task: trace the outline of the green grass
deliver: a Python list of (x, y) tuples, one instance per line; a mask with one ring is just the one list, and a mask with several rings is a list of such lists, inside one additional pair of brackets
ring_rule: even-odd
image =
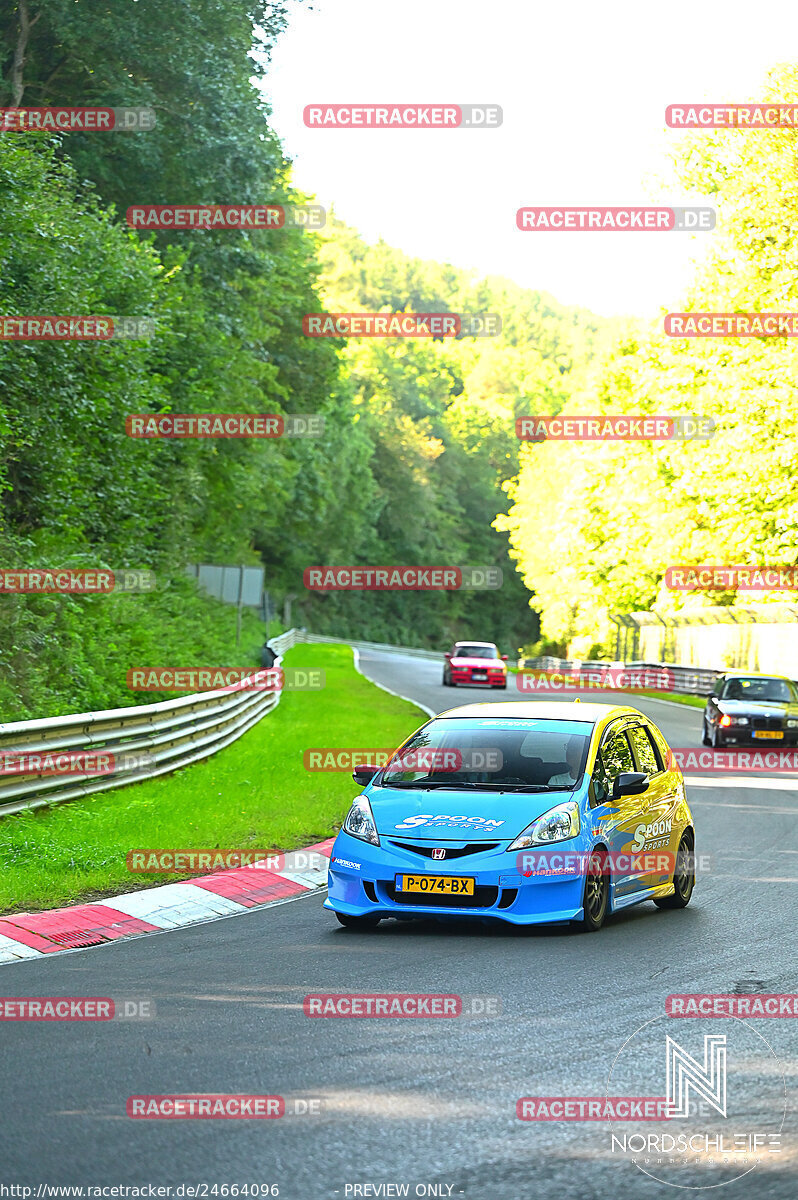
[(323, 667), (327, 684), (321, 691), (285, 692), (277, 709), (231, 746), (206, 761), (164, 777), (45, 810), (0, 819), (0, 912), (39, 910), (188, 878), (177, 874), (130, 874), (124, 859), (129, 850), (140, 848), (264, 848), (288, 851), (334, 834), (357, 790), (349, 772), (307, 772), (303, 765), (303, 751), (310, 747), (395, 747), (426, 719), (420, 709), (375, 687), (355, 671), (349, 646), (296, 646), (285, 658), (294, 667)]

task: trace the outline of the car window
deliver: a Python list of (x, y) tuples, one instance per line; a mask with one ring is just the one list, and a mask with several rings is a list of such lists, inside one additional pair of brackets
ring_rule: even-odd
[(734, 677), (726, 680), (722, 690), (719, 694), (721, 699), (765, 702), (769, 701), (782, 702), (787, 702), (793, 699), (792, 691), (789, 682), (775, 678), (757, 678)]
[(614, 734), (604, 742), (596, 756), (596, 760), (591, 779), (592, 803), (598, 805), (609, 801), (612, 790), (612, 785), (617, 775), (623, 771), (635, 771), (634, 763), (629, 745), (623, 733)]
[(629, 731), (629, 736), (640, 770), (650, 776), (657, 774), (661, 769), (650, 734), (644, 726), (637, 726)]
[(601, 748), (601, 757), (609, 782), (612, 783), (621, 772), (634, 772), (635, 768), (633, 757), (626, 735), (622, 733), (616, 733), (609, 738)]
[(499, 657), (497, 648), (494, 646), (480, 646), (464, 644), (455, 648), (455, 656), (460, 657), (475, 657), (485, 659), (493, 659)]

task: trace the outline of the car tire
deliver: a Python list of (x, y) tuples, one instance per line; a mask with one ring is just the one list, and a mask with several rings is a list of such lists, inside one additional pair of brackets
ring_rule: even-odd
[(442, 677), (442, 686), (446, 687), (451, 685), (448, 679), (445, 670)]
[(708, 725), (706, 719), (704, 717), (702, 731), (702, 745), (707, 746), (711, 746), (712, 744), (711, 738), (709, 734)]
[[(586, 876), (583, 898), (584, 916), (575, 923), (583, 932), (597, 932), (602, 926), (609, 909), (609, 875), (607, 871), (607, 850), (597, 850), (592, 853)], [(594, 863), (599, 867), (598, 871), (594, 870)]]
[(724, 748), (724, 744), (720, 736), (719, 729), (716, 724), (711, 731), (710, 740), (710, 744), (713, 750), (720, 750)]
[(672, 881), (675, 894), (655, 899), (654, 904), (661, 909), (678, 909), (686, 907), (690, 901), (695, 883), (695, 865), (680, 870), (679, 855), (692, 854), (693, 850), (693, 841), (690, 835), (685, 832), (680, 841)]
[(335, 915), (339, 923), (346, 928), (354, 930), (365, 931), (375, 929), (378, 925), (381, 919), (380, 917), (368, 916), (357, 916), (336, 912)]

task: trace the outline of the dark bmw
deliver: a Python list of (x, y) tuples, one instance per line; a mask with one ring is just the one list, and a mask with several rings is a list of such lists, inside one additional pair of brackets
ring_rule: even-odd
[(727, 672), (716, 680), (713, 692), (708, 699), (704, 715), (702, 735), (703, 744), (719, 748), (732, 744), (764, 744), (790, 746), (798, 745), (798, 689), (795, 682), (783, 676), (748, 673)]

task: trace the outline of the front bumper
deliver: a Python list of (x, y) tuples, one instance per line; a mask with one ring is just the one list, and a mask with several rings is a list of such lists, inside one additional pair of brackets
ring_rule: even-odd
[[(524, 877), (517, 869), (517, 852), (507, 851), (507, 842), (501, 843), (494, 849), (472, 853), (440, 863), (408, 850), (398, 849), (389, 838), (378, 848), (342, 832), (338, 834), (332, 851), (328, 876), (328, 895), (323, 907), (348, 915), (364, 916), (460, 919), (492, 919), (518, 925), (570, 922), (583, 917), (584, 876), (578, 875)], [(475, 897), (424, 896), (410, 902), (394, 889), (395, 875), (402, 873), (467, 876), (475, 879)], [(569, 849), (587, 849), (576, 839), (568, 844)], [(432, 847), (441, 843), (419, 839), (418, 846)], [(465, 846), (466, 842), (446, 842), (447, 847), (458, 848)]]
[(786, 747), (792, 748), (798, 745), (798, 729), (771, 730), (766, 732), (781, 732), (783, 736), (778, 738), (768, 737), (754, 737), (755, 733), (764, 731), (759, 731), (743, 726), (717, 726), (717, 741), (719, 746), (730, 746), (734, 745), (759, 748), (765, 750), (771, 750)]
[[(498, 671), (494, 672), (469, 668), (461, 668), (451, 667), (450, 672), (452, 684), (473, 684), (477, 686), (483, 686), (506, 687), (506, 672)], [(475, 675), (481, 677), (475, 679)]]

